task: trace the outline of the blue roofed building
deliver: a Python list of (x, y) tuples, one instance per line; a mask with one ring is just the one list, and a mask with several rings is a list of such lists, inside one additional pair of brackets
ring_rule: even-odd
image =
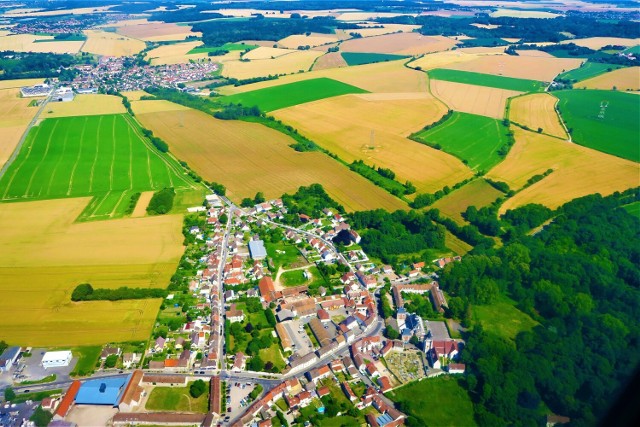
[(84, 382), (80, 388), (75, 399), (75, 404), (98, 405), (104, 405), (117, 406), (122, 398), (131, 375), (119, 377), (89, 380)]
[(266, 258), (267, 254), (264, 244), (263, 240), (250, 240), (249, 243), (249, 248), (250, 254), (253, 259), (258, 260)]
[(384, 426), (394, 421), (392, 417), (388, 414), (386, 413), (382, 415), (381, 415), (376, 418), (376, 420), (379, 426)]

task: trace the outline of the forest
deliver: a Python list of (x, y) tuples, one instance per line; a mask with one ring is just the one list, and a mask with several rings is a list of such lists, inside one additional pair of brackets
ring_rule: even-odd
[(4, 80), (28, 78), (41, 78), (58, 77), (61, 73), (57, 70), (79, 63), (78, 58), (68, 54), (38, 53), (29, 53), (9, 51), (0, 51), (0, 80)]

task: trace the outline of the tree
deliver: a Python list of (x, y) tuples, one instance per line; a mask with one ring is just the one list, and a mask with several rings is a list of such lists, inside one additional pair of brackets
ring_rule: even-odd
[(399, 338), (399, 332), (392, 327), (391, 325), (387, 325), (385, 329), (385, 336), (390, 339), (393, 340), (395, 340)]
[(256, 355), (251, 358), (248, 364), (248, 369), (252, 371), (261, 371), (263, 370), (265, 365), (263, 360), (261, 359), (259, 355), (256, 354)]
[(206, 384), (203, 380), (199, 379), (195, 381), (190, 385), (190, 394), (193, 398), (197, 398), (204, 394), (206, 390)]
[(266, 200), (264, 194), (261, 192), (257, 192), (254, 198), (254, 202), (255, 204), (264, 203)]
[(105, 368), (113, 368), (116, 366), (118, 358), (118, 355), (116, 354), (111, 354), (113, 355), (109, 355), (106, 359), (104, 365)]
[(38, 406), (31, 417), (30, 416), (30, 421), (33, 421), (37, 427), (44, 427), (48, 426), (54, 416), (50, 412), (43, 409), (42, 406)]
[(4, 392), (4, 396), (6, 401), (10, 401), (14, 399), (15, 399), (16, 395), (14, 391), (11, 387), (7, 387)]

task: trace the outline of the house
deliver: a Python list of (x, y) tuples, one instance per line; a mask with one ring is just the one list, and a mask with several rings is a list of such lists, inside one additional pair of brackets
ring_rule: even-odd
[(120, 356), (121, 352), (121, 350), (118, 346), (118, 348), (110, 347), (105, 347), (102, 351), (100, 357), (102, 361), (106, 360), (108, 357), (113, 355)]
[(259, 282), (258, 286), (263, 300), (267, 303), (269, 303), (275, 299), (275, 289), (273, 281), (270, 276), (264, 276)]
[(425, 262), (419, 262), (417, 263), (413, 263), (412, 268), (414, 269), (412, 270), (422, 271), (422, 270), (425, 266)]
[(236, 309), (236, 308), (235, 304), (232, 304), (230, 310), (227, 310), (225, 315), (228, 320), (232, 323), (241, 322), (243, 322), (245, 318), (244, 312), (241, 310)]
[(331, 318), (329, 314), (326, 310), (322, 309), (320, 309), (319, 311), (318, 309), (317, 315), (321, 322), (325, 323), (331, 321)]
[(377, 381), (379, 385), (382, 392), (384, 393), (392, 389), (391, 384), (389, 378), (385, 376), (381, 376), (383, 377), (379, 377)]
[(68, 351), (58, 351), (46, 352), (43, 357), (41, 363), (45, 369), (55, 367), (63, 367), (69, 365), (73, 357), (72, 352), (67, 350)]
[(366, 364), (366, 372), (372, 377), (379, 376), (379, 373), (375, 365), (371, 362), (370, 362)]
[(239, 372), (245, 369), (246, 365), (246, 358), (244, 354), (240, 352), (239, 352), (235, 355), (234, 359), (234, 363), (232, 369), (233, 372)]
[(137, 364), (140, 360), (140, 355), (136, 353), (124, 353), (123, 356), (123, 366), (125, 369), (129, 369)]
[(256, 260), (260, 260), (266, 258), (267, 254), (266, 250), (264, 246), (264, 242), (261, 240), (251, 240), (249, 243), (249, 248), (250, 254), (252, 259)]
[(446, 300), (443, 293), (439, 287), (437, 282), (435, 281), (430, 293), (430, 298), (435, 309), (440, 313), (444, 313), (444, 309), (447, 305)]
[(316, 390), (316, 392), (320, 398), (331, 393), (329, 388), (325, 386), (326, 387), (321, 387)]
[(352, 402), (353, 402), (357, 400), (357, 396), (355, 394), (352, 390), (349, 384), (345, 381), (341, 382), (341, 387), (344, 393), (348, 399)]
[(447, 366), (449, 374), (462, 374), (464, 373), (466, 368), (465, 364), (457, 363), (452, 363)]
[(331, 371), (327, 365), (324, 365), (320, 367), (312, 370), (306, 373), (307, 378), (311, 381), (315, 383), (319, 381), (332, 375)]
[(394, 273), (393, 268), (389, 265), (384, 265), (382, 268), (382, 272), (385, 274), (392, 274)]
[(349, 316), (341, 323), (343, 324), (350, 330), (352, 330), (358, 326), (358, 322), (354, 316)]
[(50, 397), (47, 397), (42, 400), (41, 405), (42, 409), (46, 410), (53, 413), (56, 407), (59, 402), (59, 399)]
[(353, 230), (349, 230), (349, 236), (350, 240), (357, 244), (359, 244), (361, 240), (361, 236), (355, 231)]
[(450, 361), (455, 359), (458, 354), (458, 344), (455, 340), (441, 341), (432, 341), (430, 340), (425, 342), (426, 355), (429, 362), (434, 369), (441, 369), (441, 364), (440, 359), (443, 358)]
[(14, 346), (8, 348), (4, 351), (0, 357), (0, 372), (7, 371), (15, 364), (18, 359), (21, 352), (21, 347)]

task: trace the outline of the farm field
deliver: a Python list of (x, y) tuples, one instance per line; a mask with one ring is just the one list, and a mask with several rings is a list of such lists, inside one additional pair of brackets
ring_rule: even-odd
[(43, 346), (84, 345), (148, 339), (161, 300), (144, 300), (111, 302), (105, 301), (74, 303), (70, 302), (70, 293), (77, 284), (88, 282), (99, 288), (134, 287), (165, 287), (174, 272), (182, 252), (181, 215), (170, 215), (146, 218), (78, 223), (74, 223), (89, 201), (89, 197), (0, 204), (0, 291), (3, 295), (0, 308), (5, 314), (0, 325), (0, 335), (7, 341), (21, 345)]
[[(31, 34), (15, 34), (11, 35), (0, 36), (0, 51), (9, 50), (20, 52), (58, 53), (68, 53), (73, 54), (78, 52), (82, 46), (83, 41), (53, 41), (53, 36), (38, 36)], [(47, 40), (47, 43), (35, 42), (38, 40)]]
[(637, 95), (614, 91), (592, 90), (559, 91), (555, 93), (560, 100), (558, 108), (569, 129), (573, 129), (572, 137), (575, 142), (600, 151), (635, 161), (640, 161), (640, 146), (638, 142), (638, 136), (640, 132), (640, 124), (637, 119), (640, 115), (640, 106)]
[(146, 47), (143, 41), (130, 38), (123, 35), (97, 30), (85, 30), (85, 34), (87, 39), (81, 51), (100, 55), (121, 57), (124, 56), (132, 56), (140, 52)]
[(345, 52), (342, 52), (341, 55), (344, 60), (349, 66), (369, 64), (370, 63), (382, 62), (398, 60), (407, 58), (407, 56), (393, 54), (375, 53), (346, 52)]
[(433, 69), (428, 72), (430, 78), (432, 79), (472, 85), (476, 85), (520, 92), (538, 92), (543, 90), (544, 86), (541, 82), (530, 80), (486, 74), (474, 72), (446, 69)]
[(91, 195), (96, 196), (83, 215), (86, 219), (110, 218), (122, 215), (134, 191), (158, 189), (171, 186), (180, 189), (194, 188), (195, 184), (184, 177), (181, 169), (144, 142), (124, 115), (70, 117), (45, 120), (31, 131), (17, 158), (9, 167), (0, 180), (0, 198), (4, 200), (20, 200), (86, 196)]
[(414, 138), (431, 146), (441, 146), (442, 150), (459, 158), (470, 168), (477, 171), (486, 171), (502, 160), (498, 153), (499, 149), (507, 143), (508, 139), (507, 135), (508, 129), (498, 120), (482, 116), (458, 112), (453, 112), (450, 118), (434, 128), (414, 134)]
[(558, 14), (544, 11), (523, 10), (515, 9), (498, 9), (490, 14), (491, 17), (504, 17), (527, 18), (550, 19), (555, 18), (559, 16)]
[(332, 53), (327, 53), (317, 59), (312, 69), (315, 71), (327, 69), (332, 68), (344, 67), (349, 66), (339, 52), (330, 52)]
[(526, 126), (535, 131), (541, 127), (543, 133), (561, 138), (566, 139), (567, 135), (565, 130), (561, 123), (555, 108), (558, 99), (547, 93), (541, 93), (539, 94), (529, 94), (524, 96), (516, 97), (511, 100), (509, 112), (509, 119), (513, 122), (521, 125)]
[(457, 42), (455, 40), (442, 36), (424, 36), (418, 33), (408, 32), (398, 33), (351, 39), (343, 42), (340, 47), (340, 52), (379, 53), (393, 54), (416, 55), (447, 50), (455, 46)]
[(474, 305), (472, 308), (472, 317), (484, 327), (485, 331), (497, 334), (503, 338), (514, 340), (518, 333), (525, 331), (529, 331), (539, 324), (528, 315), (517, 308), (516, 303), (505, 295), (500, 295), (496, 302), (486, 305)]
[(471, 61), (478, 57), (478, 55), (473, 53), (466, 53), (459, 49), (452, 51), (447, 51), (428, 54), (416, 59), (408, 64), (410, 67), (422, 70), (430, 70), (438, 68), (445, 68), (457, 63)]
[(447, 230), (445, 233), (445, 246), (449, 249), (455, 254), (461, 256), (465, 254), (471, 250), (472, 246), (463, 241), (451, 233)]
[(513, 127), (516, 142), (505, 159), (488, 173), (487, 177), (494, 180), (506, 182), (512, 189), (517, 190), (523, 187), (532, 176), (543, 173), (549, 169), (553, 169), (552, 173), (538, 182), (523, 190), (505, 202), (501, 208), (501, 213), (528, 203), (540, 203), (553, 209), (575, 198), (595, 193), (605, 195), (637, 186), (640, 167), (637, 163), (551, 137)]
[(581, 82), (574, 86), (578, 88), (597, 89), (610, 90), (614, 88), (620, 91), (632, 90), (635, 91), (640, 91), (640, 67), (628, 67), (605, 73)]
[(296, 50), (280, 48), (268, 47), (264, 46), (260, 46), (254, 49), (244, 55), (243, 59), (254, 60), (273, 59), (278, 57), (296, 52)]
[(640, 219), (640, 202), (633, 202), (633, 203), (623, 206), (622, 207), (630, 214)]
[(306, 51), (296, 51), (298, 50), (273, 58), (252, 60), (248, 62), (243, 62), (239, 60), (225, 62), (222, 72), (222, 76), (243, 79), (272, 75), (281, 74), (297, 73), (301, 70), (308, 71), (314, 63), (315, 59), (322, 55), (322, 52), (310, 50)]
[[(586, 62), (580, 67), (573, 70), (562, 73), (558, 77), (562, 79), (569, 79), (575, 81), (580, 81), (588, 79), (606, 73), (608, 70), (620, 68), (621, 67), (610, 64), (590, 62)], [(576, 85), (576, 87), (584, 87), (581, 85)]]
[(427, 76), (422, 73), (406, 68), (400, 60), (352, 67), (338, 68), (284, 76), (278, 79), (236, 87), (230, 86), (219, 88), (221, 94), (227, 95), (249, 91), (262, 88), (276, 86), (288, 83), (322, 77), (326, 77), (359, 87), (370, 92), (395, 93), (404, 92), (423, 92), (427, 90), (428, 86)]
[(221, 46), (217, 47), (209, 47), (201, 46), (194, 48), (188, 52), (189, 55), (194, 54), (203, 53), (207, 53), (213, 51), (221, 50), (236, 51), (243, 51), (249, 49), (255, 49), (259, 46), (251, 44), (247, 44), (243, 43), (227, 43)]
[(338, 41), (339, 39), (336, 35), (328, 34), (311, 33), (309, 36), (303, 35), (292, 35), (282, 39), (278, 41), (278, 45), (285, 48), (292, 49), (296, 49), (300, 46), (308, 46), (313, 47), (326, 44), (332, 43)]
[(470, 170), (454, 157), (442, 152), (409, 140), (405, 137), (438, 119), (447, 111), (442, 104), (425, 93), (412, 96), (405, 94), (377, 94), (347, 95), (318, 101), (292, 107), (274, 112), (275, 117), (296, 128), (303, 134), (347, 162), (361, 159), (368, 164), (392, 169), (396, 173), (398, 182), (409, 180), (416, 186), (419, 192), (432, 192), (460, 181), (471, 175)]
[(189, 42), (178, 43), (158, 46), (158, 47), (147, 52), (145, 58), (150, 61), (152, 65), (170, 65), (182, 63), (188, 63), (191, 59), (195, 60), (205, 58), (207, 58), (207, 53), (204, 52), (192, 54), (191, 51), (202, 45), (202, 41), (191, 41)]
[(506, 103), (508, 98), (522, 94), (522, 92), (489, 87), (457, 83), (441, 80), (430, 80), (431, 92), (451, 109), (457, 111), (485, 116), (498, 119), (502, 119), (505, 115)]
[(628, 46), (632, 46), (640, 44), (640, 39), (621, 38), (615, 37), (592, 37), (590, 38), (576, 39), (572, 39), (560, 42), (560, 44), (572, 43), (577, 45), (589, 48), (594, 50), (598, 50), (608, 45)]
[(189, 389), (192, 382), (189, 382), (186, 387), (154, 387), (150, 394), (145, 406), (145, 410), (156, 411), (166, 411), (187, 412), (206, 413), (208, 409), (209, 390), (209, 386), (206, 387), (206, 392), (197, 398), (193, 398), (190, 394)]
[(31, 79), (27, 79), (5, 80), (0, 80), (0, 90), (6, 89), (19, 88), (25, 86), (29, 86), (45, 82), (43, 78), (33, 78)]
[(171, 111), (186, 111), (190, 108), (181, 105), (164, 100), (139, 100), (137, 101), (131, 101), (132, 108), (136, 115), (140, 114), (160, 112)]
[[(364, 37), (370, 37), (400, 32), (412, 32), (421, 27), (417, 25), (399, 24), (384, 24), (379, 28), (370, 27), (366, 28), (361, 28), (356, 31)], [(341, 38), (345, 39), (350, 38), (349, 32), (353, 32), (353, 30), (340, 30), (336, 29), (336, 34)], [(376, 24), (377, 26), (381, 24)]]
[(408, 384), (385, 394), (385, 396), (398, 403), (402, 402), (403, 411), (419, 420), (423, 425), (446, 426), (476, 426), (473, 416), (473, 404), (464, 387), (459, 384), (456, 376), (444, 376), (416, 381)]
[(173, 112), (161, 112), (150, 114), (137, 114), (137, 102), (133, 107), (140, 122), (169, 144), (172, 153), (187, 163), (206, 180), (219, 182), (227, 186), (227, 195), (238, 202), (245, 197), (252, 197), (261, 190), (267, 198), (280, 197), (284, 192), (293, 193), (302, 185), (308, 185), (316, 182), (322, 184), (329, 194), (349, 211), (381, 208), (389, 210), (403, 209), (407, 206), (402, 202), (322, 153), (314, 152), (299, 153), (289, 147), (294, 141), (281, 133), (258, 124), (236, 121), (222, 121), (195, 110), (186, 111), (178, 115)]
[(338, 81), (326, 78), (314, 79), (291, 83), (230, 96), (223, 98), (221, 102), (230, 103), (240, 103), (246, 106), (252, 106), (256, 105), (263, 111), (267, 112), (325, 98), (352, 93), (367, 93), (364, 90)]
[(20, 89), (0, 89), (0, 111), (2, 111), (0, 118), (0, 168), (8, 160), (13, 152), (29, 123), (35, 115), (38, 109), (37, 107), (29, 107), (31, 100), (19, 97)]
[[(463, 71), (488, 74), (520, 79), (550, 82), (560, 73), (579, 67), (584, 60), (582, 59), (521, 56), (501, 55), (480, 56), (472, 61), (450, 65), (446, 68)], [(507, 89), (512, 89), (512, 87), (495, 86)], [(515, 89), (524, 91), (526, 89)]]
[(474, 206), (479, 209), (492, 203), (499, 197), (503, 196), (503, 193), (497, 190), (489, 184), (483, 179), (477, 179), (450, 193), (441, 199), (435, 202), (431, 207), (440, 210), (441, 214), (453, 220), (462, 225), (466, 224), (461, 214), (470, 206)]
[(117, 28), (117, 33), (131, 38), (146, 41), (174, 41), (183, 40), (188, 36), (201, 36), (201, 33), (195, 33), (191, 31), (191, 26), (185, 26), (172, 23), (155, 22), (151, 23), (121, 26)]
[(48, 103), (45, 109), (39, 118), (55, 118), (77, 116), (104, 115), (105, 114), (122, 114), (126, 113), (121, 98), (113, 95), (91, 94), (76, 94), (73, 102), (52, 102)]

